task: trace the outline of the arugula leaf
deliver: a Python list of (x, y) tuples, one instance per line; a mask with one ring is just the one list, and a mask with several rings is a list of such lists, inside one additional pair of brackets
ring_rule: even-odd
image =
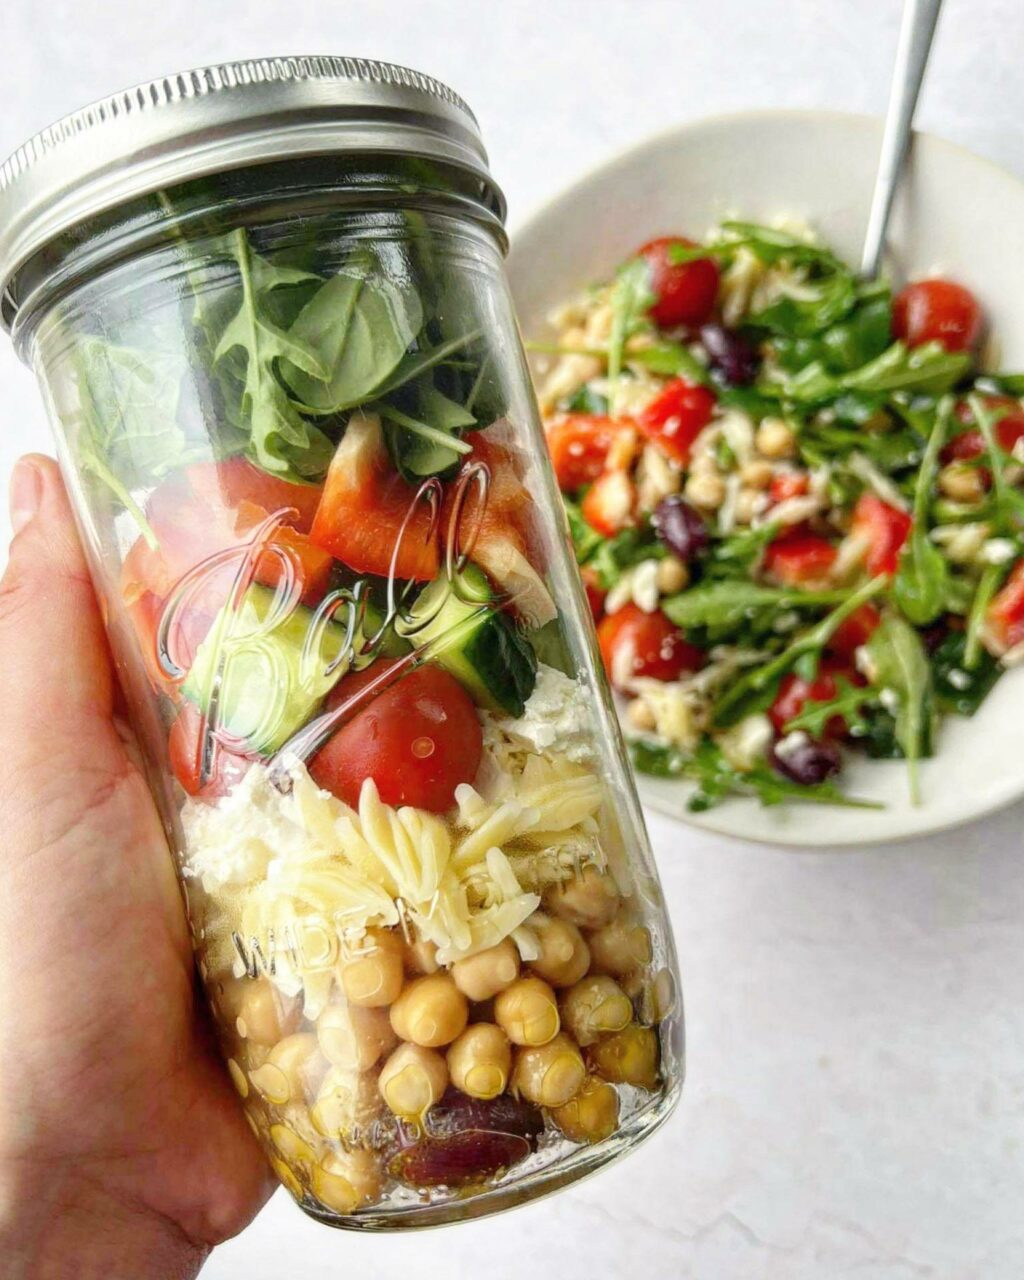
[(952, 399), (948, 396), (940, 403), (916, 480), (912, 524), (909, 539), (900, 556), (892, 587), (894, 601), (908, 620), (916, 626), (926, 626), (935, 620), (944, 610), (948, 592), (950, 572), (946, 559), (928, 536), (928, 506), (939, 464), (940, 452), (945, 441), (953, 411)]
[(599, 394), (592, 389), (589, 384), (585, 384), (576, 391), (572, 397), (567, 400), (564, 406), (567, 412), (582, 413), (603, 416), (607, 415), (609, 407), (607, 397)]
[(777, 522), (770, 521), (756, 527), (746, 528), (714, 541), (710, 547), (705, 570), (707, 578), (717, 580), (732, 580), (746, 577), (754, 573), (759, 566), (765, 550), (778, 534), (780, 526)]
[(755, 796), (767, 807), (788, 801), (862, 808), (879, 808), (879, 805), (847, 796), (832, 783), (804, 786), (786, 779), (762, 763), (742, 772), (730, 764), (719, 747), (710, 739), (705, 737), (691, 756), (674, 747), (656, 744), (640, 739), (629, 744), (633, 764), (639, 772), (662, 777), (689, 777), (699, 785), (686, 806), (693, 812), (701, 812), (717, 805), (730, 796)]
[(604, 541), (603, 537), (583, 518), (579, 503), (564, 494), (562, 499), (566, 514), (577, 562), (581, 565), (588, 562)]
[(1006, 574), (1008, 566), (994, 564), (985, 566), (980, 577), (968, 612), (964, 656), (964, 666), (967, 671), (972, 671), (977, 668), (984, 652), (981, 641), (981, 633), (987, 610)]
[(184, 361), (175, 355), (116, 346), (90, 337), (78, 343), (76, 373), (79, 407), (76, 423), (75, 450), (80, 467), (105, 485), (132, 516), (150, 545), (156, 546), (156, 538), (130, 490), (155, 483), (172, 470), (204, 455), (203, 449), (189, 443), (177, 419), (182, 381), (186, 371)]
[(639, 257), (628, 261), (619, 269), (611, 292), (610, 303), (612, 315), (608, 347), (608, 376), (612, 389), (612, 400), (614, 404), (616, 385), (622, 371), (624, 351), (626, 342), (646, 320), (646, 313), (655, 300), (650, 287), (650, 267), (646, 259)]
[(457, 465), (461, 457), (472, 451), (472, 446), (461, 439), (459, 433), (476, 422), (472, 413), (439, 391), (429, 382), (415, 387), (404, 399), (408, 401), (408, 412), (397, 404), (386, 401), (376, 402), (371, 406), (384, 420), (384, 439), (393, 464), (401, 476), (412, 484), (432, 475), (440, 475)]
[(330, 438), (303, 419), (276, 376), (275, 362), (286, 360), (309, 376), (319, 376), (324, 370), (315, 351), (299, 338), (281, 329), (267, 314), (266, 301), (269, 294), (279, 288), (309, 281), (311, 273), (272, 265), (251, 252), (244, 228), (231, 234), (228, 244), (240, 272), (242, 302), (222, 333), (214, 351), (214, 362), (220, 365), (236, 355), (242, 363), (239, 425), (249, 429), (248, 451), (255, 462), (265, 470), (299, 481), (324, 474), (334, 450)]
[(973, 361), (968, 353), (946, 351), (937, 341), (909, 349), (903, 342), (896, 342), (875, 358), (857, 369), (839, 376), (831, 374), (821, 359), (807, 365), (794, 374), (762, 378), (757, 387), (765, 394), (775, 394), (804, 403), (822, 403), (835, 398), (843, 391), (882, 392), (912, 391), (937, 395), (947, 391), (965, 376)]
[(817, 738), (825, 737), (830, 722), (835, 716), (845, 720), (849, 732), (854, 736), (863, 736), (870, 730), (865, 714), (865, 709), (878, 704), (878, 691), (868, 686), (856, 686), (844, 677), (837, 677), (836, 682), (836, 693), (833, 698), (823, 701), (808, 701), (801, 712), (786, 723), (785, 728), (786, 733), (802, 730)]
[(841, 624), (863, 604), (881, 592), (888, 581), (884, 576), (878, 576), (847, 595), (843, 602), (817, 623), (797, 638), (784, 650), (762, 666), (750, 669), (726, 689), (713, 708), (713, 723), (719, 727), (728, 727), (752, 712), (765, 710), (773, 700), (779, 683), (784, 674), (799, 661), (807, 657), (816, 658)]
[(1001, 530), (1017, 534), (1024, 523), (1024, 495), (1007, 483), (1005, 471), (1006, 456), (996, 441), (995, 428), (1002, 415), (991, 411), (982, 398), (975, 393), (968, 396), (968, 403), (986, 445), (987, 460), (991, 467), (993, 486), (991, 508)]
[(665, 550), (648, 523), (634, 528), (625, 529), (610, 539), (601, 539), (593, 555), (587, 561), (596, 571), (602, 589), (609, 590), (617, 583), (624, 570), (645, 559), (660, 558), (665, 555)]
[(385, 275), (370, 254), (364, 253), (323, 284), (295, 319), (288, 336), (299, 345), (300, 350), (313, 353), (314, 367), (282, 351), (282, 375), (304, 412), (328, 416), (356, 406), (379, 394), (423, 326), (423, 308), (418, 294), (408, 281), (397, 281)]
[(917, 763), (923, 756), (932, 733), (935, 712), (933, 683), (929, 663), (919, 636), (907, 622), (895, 614), (886, 614), (866, 644), (874, 669), (873, 682), (879, 689), (890, 690), (898, 704), (892, 711), (895, 722), (895, 736), (907, 759), (911, 798), (914, 804), (921, 803)]
[(626, 358), (628, 362), (641, 365), (650, 372), (662, 377), (684, 377), (692, 383), (710, 386), (715, 385), (709, 370), (684, 344), (667, 340), (661, 340), (639, 350), (629, 352)]
[(810, 608), (837, 605), (847, 598), (846, 589), (814, 592), (797, 589), (761, 585), (740, 579), (702, 583), (660, 602), (662, 610), (678, 627), (685, 629), (702, 626), (720, 628), (739, 626), (759, 612), (796, 608)]
[(966, 716), (973, 715), (1003, 673), (1003, 667), (992, 655), (982, 650), (970, 666), (966, 659), (969, 638), (963, 631), (951, 631), (930, 656), (934, 682), (936, 702), (942, 710)]

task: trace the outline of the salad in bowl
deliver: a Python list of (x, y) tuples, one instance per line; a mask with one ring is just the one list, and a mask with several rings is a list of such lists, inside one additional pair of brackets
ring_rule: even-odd
[(864, 281), (804, 224), (723, 220), (697, 244), (681, 234), (653, 238), (625, 259), (614, 274), (564, 302), (551, 316), (550, 341), (534, 345), (537, 383), (550, 451), (609, 677), (617, 692), (635, 766), (642, 775), (689, 779), (688, 808), (703, 811), (733, 796), (854, 806), (877, 803), (844, 783), (845, 764), (855, 756), (904, 761), (909, 803), (920, 802), (919, 761), (943, 752), (946, 720), (975, 714), (1007, 669), (1024, 658), (1024, 376), (989, 372), (979, 354), (987, 325), (977, 298), (960, 281), (936, 275), (893, 286), (887, 279)]

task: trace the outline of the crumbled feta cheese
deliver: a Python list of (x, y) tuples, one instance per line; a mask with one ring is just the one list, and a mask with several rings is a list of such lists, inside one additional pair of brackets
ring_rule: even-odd
[(991, 538), (986, 541), (981, 549), (981, 558), (985, 563), (996, 565), (1004, 564), (1014, 559), (1017, 553), (1015, 543), (1009, 538)]
[(867, 646), (861, 645), (854, 650), (854, 664), (858, 672), (865, 676), (869, 682), (873, 682), (876, 671), (874, 660)]
[(583, 690), (579, 683), (555, 668), (540, 663), (534, 690), (526, 703), (523, 715), (517, 718), (503, 718), (498, 722), (501, 730), (509, 739), (539, 753), (551, 752), (562, 755), (574, 762), (583, 762), (593, 758), (593, 736), (591, 722)]
[(963, 691), (970, 687), (971, 678), (968, 673), (958, 668), (953, 668), (948, 673), (947, 677), (948, 683), (958, 690)]
[(810, 741), (809, 735), (804, 730), (796, 730), (781, 738), (775, 745), (775, 755), (784, 762), (790, 762)]
[(756, 714), (745, 717), (734, 726), (718, 735), (717, 742), (729, 763), (741, 771), (748, 771), (764, 758), (773, 739), (773, 731), (771, 723), (767, 716), (762, 714)]
[(879, 701), (883, 707), (893, 715), (897, 713), (900, 707), (900, 697), (896, 690), (886, 687), (881, 690), (879, 694)]

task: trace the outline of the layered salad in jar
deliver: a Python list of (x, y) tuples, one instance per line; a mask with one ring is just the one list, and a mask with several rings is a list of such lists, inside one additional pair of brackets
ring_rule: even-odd
[[(280, 1179), (307, 1210), (326, 1219), (384, 1214), (495, 1189), (604, 1142), (662, 1097), (666, 1069), (664, 1027), (677, 1001), (656, 887), (635, 857), (606, 777), (607, 713), (555, 598), (545, 547), (558, 535), (558, 516), (533, 497), (544, 465), (524, 426), (512, 426), (500, 359), (472, 318), (474, 302), (387, 239), (342, 249), (329, 269), (284, 265), (242, 230), (192, 251), (191, 294), (182, 306), (188, 357), (159, 348), (161, 324), (147, 323), (145, 346), (97, 336), (81, 344), (70, 402), (61, 408), (82, 468), (113, 508), (122, 549), (120, 610), (144, 656), (148, 682), (158, 696), (171, 828), (178, 848), (198, 960), (233, 1083)], [(203, 439), (194, 438), (195, 387), (203, 393)]]

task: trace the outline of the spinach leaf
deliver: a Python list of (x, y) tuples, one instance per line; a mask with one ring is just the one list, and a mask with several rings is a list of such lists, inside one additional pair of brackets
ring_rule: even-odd
[(881, 806), (847, 796), (831, 782), (805, 787), (783, 777), (763, 763), (742, 771), (731, 765), (719, 747), (710, 738), (704, 738), (691, 756), (677, 749), (636, 739), (630, 746), (632, 761), (639, 772), (661, 777), (688, 777), (698, 784), (686, 807), (694, 812), (706, 811), (733, 795), (757, 797), (766, 807), (790, 801), (861, 808), (876, 808)]
[(874, 668), (873, 683), (881, 690), (889, 690), (897, 705), (891, 710), (895, 723), (895, 736), (907, 759), (911, 798), (914, 804), (921, 802), (917, 763), (923, 756), (932, 735), (935, 712), (933, 683), (929, 663), (919, 636), (909, 624), (896, 614), (887, 614), (866, 644)]
[(177, 417), (185, 365), (177, 356), (116, 346), (91, 337), (81, 340), (77, 353), (76, 378), (79, 406), (75, 427), (74, 445), (79, 466), (106, 486), (135, 521), (151, 546), (156, 546), (156, 538), (130, 490), (149, 485), (189, 461), (204, 456), (203, 449), (189, 443)]
[(755, 614), (767, 611), (773, 613), (785, 609), (830, 606), (841, 603), (848, 594), (846, 590), (823, 591), (817, 592), (761, 585), (748, 581), (736, 580), (701, 583), (677, 595), (662, 601), (661, 609), (681, 629), (699, 627), (728, 628), (741, 625)]
[(319, 288), (297, 317), (288, 334), (305, 351), (313, 352), (314, 368), (281, 351), (283, 377), (303, 412), (328, 416), (356, 406), (381, 393), (423, 325), (423, 309), (418, 294), (407, 280), (388, 277), (368, 252), (360, 255)]
[(908, 620), (916, 626), (927, 626), (945, 610), (950, 574), (946, 559), (928, 536), (928, 507), (939, 465), (940, 452), (944, 443), (953, 412), (953, 400), (947, 397), (940, 403), (916, 480), (912, 524), (909, 539), (901, 554), (892, 587), (894, 601)]
[(879, 576), (846, 595), (845, 600), (821, 620), (798, 637), (784, 650), (762, 666), (748, 670), (726, 689), (713, 708), (713, 723), (720, 727), (728, 727), (748, 715), (766, 709), (772, 702), (782, 677), (799, 661), (808, 657), (815, 660), (842, 622), (866, 602), (881, 592), (886, 584), (886, 577)]
[(941, 710), (967, 716), (973, 715), (1003, 673), (1003, 668), (993, 656), (983, 650), (977, 655), (972, 665), (968, 665), (966, 658), (968, 638), (963, 631), (951, 631), (933, 652), (930, 658), (934, 681), (936, 701)]
[(302, 338), (285, 331), (268, 316), (266, 302), (273, 290), (309, 281), (309, 272), (272, 265), (251, 252), (244, 228), (232, 234), (228, 243), (241, 277), (241, 300), (238, 309), (223, 331), (214, 351), (214, 363), (227, 365), (230, 374), (238, 370), (240, 378), (239, 425), (249, 432), (248, 453), (261, 468), (300, 482), (324, 474), (334, 451), (330, 438), (303, 419), (279, 381), (275, 369), (276, 362), (286, 360), (306, 376), (317, 377), (324, 371), (316, 352)]

